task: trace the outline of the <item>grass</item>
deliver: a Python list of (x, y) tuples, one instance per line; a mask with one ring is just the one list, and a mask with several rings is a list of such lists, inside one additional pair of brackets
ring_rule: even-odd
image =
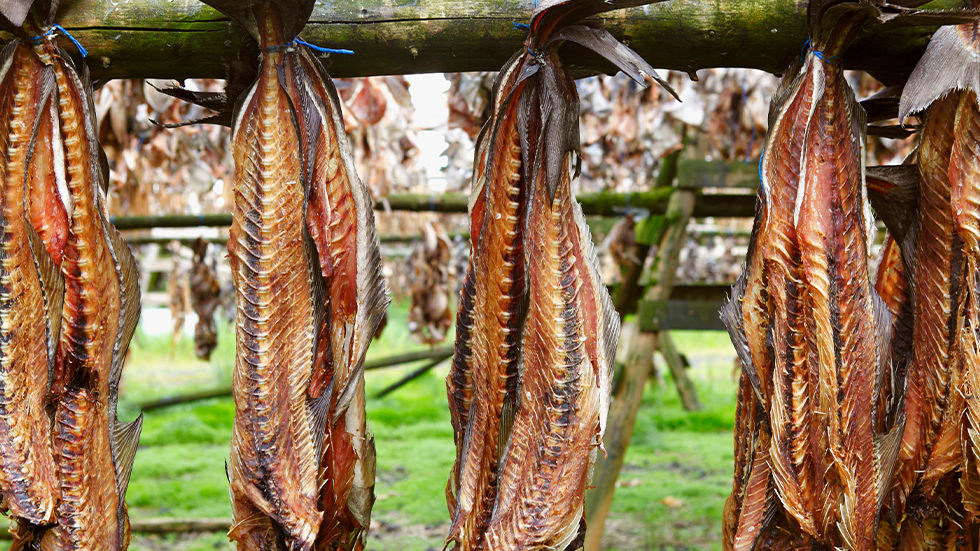
[[(607, 549), (720, 549), (722, 506), (731, 486), (732, 446), (735, 388), (732, 378), (733, 353), (725, 333), (675, 332), (675, 343), (692, 361), (691, 375), (706, 409), (694, 413), (684, 412), (665, 368), (667, 380), (647, 387), (603, 541)], [(445, 392), (446, 363), (381, 400), (369, 397), (416, 366), (368, 372), (367, 381), (369, 423), (375, 435), (378, 458), (375, 507), (368, 549), (380, 551), (405, 551), (441, 549), (449, 518), (444, 493), (446, 478), (455, 456)], [(132, 517), (231, 517), (224, 467), (228, 454), (234, 409), (231, 399), (214, 399), (147, 412), (127, 499)], [(194, 359), (191, 338), (183, 338), (171, 356), (169, 336), (140, 335), (134, 343), (124, 378), (121, 411), (125, 420), (133, 418), (141, 401), (229, 384), (234, 361), (233, 336), (228, 326), (221, 326), (218, 347), (209, 363)], [(157, 537), (134, 536), (133, 551), (196, 551), (232, 548), (223, 534)], [(425, 347), (411, 342), (405, 328), (406, 306), (393, 305), (383, 337), (372, 346), (369, 357), (380, 357)]]

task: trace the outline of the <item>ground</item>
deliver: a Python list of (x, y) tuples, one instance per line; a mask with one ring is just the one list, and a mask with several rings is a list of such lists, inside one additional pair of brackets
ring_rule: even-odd
[[(714, 332), (676, 332), (675, 342), (691, 361), (691, 374), (706, 410), (694, 413), (684, 412), (670, 379), (648, 386), (602, 542), (607, 550), (720, 549), (722, 506), (732, 484), (732, 431), (734, 411), (733, 353), (726, 334)], [(454, 455), (444, 382), (448, 367), (444, 365), (381, 400), (369, 397), (413, 368), (371, 371), (367, 376), (369, 422), (376, 437), (378, 463), (375, 507), (367, 549), (379, 551), (441, 550), (449, 519), (444, 496), (445, 483)], [(226, 397), (147, 412), (127, 500), (133, 519), (164, 517), (231, 517), (225, 470), (232, 425), (233, 403)], [(222, 328), (218, 347), (209, 363), (194, 359), (191, 338), (183, 338), (171, 356), (169, 336), (150, 337), (142, 330), (134, 343), (123, 381), (121, 416), (125, 421), (134, 417), (141, 401), (230, 384), (234, 356), (232, 335), (227, 327)], [(136, 534), (130, 549), (137, 551), (197, 551), (233, 548), (224, 534), (197, 534), (161, 537)], [(424, 347), (410, 343), (405, 327), (406, 307), (393, 306), (383, 337), (374, 344), (368, 357), (379, 357)]]

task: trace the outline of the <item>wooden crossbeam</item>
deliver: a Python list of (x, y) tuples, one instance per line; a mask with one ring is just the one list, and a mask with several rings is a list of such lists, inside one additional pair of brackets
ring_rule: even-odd
[[(422, 0), (404, 3), (387, 0), (320, 0), (301, 38), (317, 45), (355, 50), (355, 55), (332, 55), (331, 74), (341, 77), (396, 74), (498, 70), (510, 56), (522, 46), (526, 33), (515, 28), (514, 23), (527, 23), (534, 4), (531, 0)], [(806, 38), (806, 0), (744, 0), (721, 2), (706, 0), (672, 0), (664, 3), (606, 13), (601, 17), (613, 35), (627, 43), (654, 66), (690, 72), (709, 67), (749, 67), (780, 73), (800, 51)], [(195, 0), (77, 0), (62, 7), (58, 20), (89, 50), (89, 62), (94, 78), (223, 78), (222, 58), (235, 56), (244, 34), (218, 13)], [(890, 72), (909, 72), (920, 56), (935, 27), (918, 27), (889, 31), (858, 41), (844, 56), (845, 67)], [(580, 48), (567, 45), (563, 55), (569, 65), (583, 72), (616, 72), (612, 66)], [(929, 7), (962, 7), (963, 0), (936, 0)], [(67, 50), (75, 51), (68, 39), (60, 36), (59, 41)]]

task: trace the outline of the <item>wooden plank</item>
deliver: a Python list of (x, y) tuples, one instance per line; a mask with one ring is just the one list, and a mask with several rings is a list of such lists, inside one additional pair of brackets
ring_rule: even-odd
[[(534, 4), (533, 0), (421, 0), (413, 2), (392, 2), (388, 0), (326, 0), (318, 2), (302, 38), (317, 45), (353, 49), (355, 56), (333, 55), (331, 73), (340, 77), (393, 74), (497, 70), (523, 44), (525, 33), (514, 28), (513, 22), (527, 23)], [(709, 67), (750, 67), (780, 73), (799, 52), (806, 38), (806, 0), (745, 0), (722, 2), (703, 0), (674, 0), (665, 3), (610, 12), (602, 17), (608, 29), (656, 66), (690, 72)], [(90, 51), (89, 62), (94, 78), (223, 78), (222, 58), (235, 55), (244, 34), (215, 11), (194, 0), (78, 0), (62, 7), (59, 21)], [(856, 43), (843, 57), (846, 68), (904, 72), (912, 70), (935, 27), (915, 27), (881, 33)], [(586, 72), (615, 72), (610, 65), (580, 48), (568, 46), (563, 56), (569, 64)], [(963, 0), (936, 0), (931, 7), (960, 7)], [(72, 52), (75, 48), (63, 36), (58, 41)]]
[(733, 162), (729, 163), (699, 159), (684, 159), (679, 162), (677, 172), (678, 187), (691, 188), (717, 187), (722, 188), (743, 188), (755, 190), (759, 186), (758, 163)]
[(640, 331), (686, 330), (726, 330), (719, 317), (719, 310), (723, 301), (682, 300), (654, 301), (646, 300), (639, 303), (637, 314), (637, 321)]

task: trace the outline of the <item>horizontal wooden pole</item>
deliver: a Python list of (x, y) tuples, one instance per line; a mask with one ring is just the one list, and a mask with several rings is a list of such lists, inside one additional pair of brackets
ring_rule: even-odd
[(637, 325), (641, 331), (684, 330), (725, 330), (725, 325), (721, 322), (719, 311), (722, 305), (722, 301), (703, 300), (677, 300), (653, 301), (641, 300), (638, 306), (637, 315)]
[[(341, 77), (396, 74), (498, 70), (522, 44), (526, 33), (514, 28), (514, 22), (527, 23), (534, 4), (531, 0), (420, 0), (413, 2), (392, 2), (388, 0), (321, 0), (301, 37), (317, 45), (355, 50), (355, 55), (332, 55), (331, 75)], [(806, 0), (673, 0), (644, 7), (609, 12), (601, 16), (607, 28), (657, 67), (691, 72), (708, 67), (749, 67), (780, 73), (799, 52), (806, 38)], [(94, 78), (219, 78), (225, 76), (221, 59), (236, 54), (244, 34), (214, 10), (195, 0), (77, 0), (63, 7), (58, 19), (89, 51), (89, 62)], [(935, 28), (916, 27), (881, 33), (856, 43), (844, 57), (845, 67), (886, 71), (910, 71)], [(563, 56), (571, 67), (586, 72), (615, 72), (612, 66), (582, 49), (568, 45)], [(963, 0), (935, 0), (929, 7), (961, 7)], [(57, 39), (69, 51), (76, 51), (66, 37)]]
[[(590, 216), (621, 216), (626, 207), (647, 209), (652, 214), (664, 214), (672, 188), (661, 188), (651, 191), (627, 194), (606, 192), (578, 194), (577, 198), (582, 206), (584, 214)], [(159, 228), (203, 227), (226, 227), (231, 225), (233, 216), (229, 213), (201, 215), (131, 216), (114, 216), (112, 221), (119, 230), (128, 230)], [(423, 212), (458, 213), (467, 213), (467, 196), (463, 194), (445, 194), (432, 196), (421, 194), (402, 194), (387, 197), (391, 210)], [(748, 194), (704, 194), (698, 196), (694, 216), (699, 217), (750, 217), (754, 215), (755, 196)], [(384, 210), (384, 201), (375, 202), (375, 210)]]
[[(232, 524), (232, 518), (166, 518), (130, 519), (130, 528), (132, 533), (159, 534), (201, 532), (227, 532)], [(0, 539), (7, 540), (12, 539), (12, 535), (4, 528), (0, 533)]]
[[(452, 345), (438, 348), (396, 355), (365, 361), (364, 370), (373, 370), (396, 366), (421, 360), (430, 360), (436, 364), (449, 358), (453, 355), (454, 349)], [(139, 404), (140, 409), (144, 411), (169, 407), (175, 405), (222, 397), (231, 396), (233, 391), (231, 386), (227, 386), (203, 391), (171, 396), (144, 402)]]

